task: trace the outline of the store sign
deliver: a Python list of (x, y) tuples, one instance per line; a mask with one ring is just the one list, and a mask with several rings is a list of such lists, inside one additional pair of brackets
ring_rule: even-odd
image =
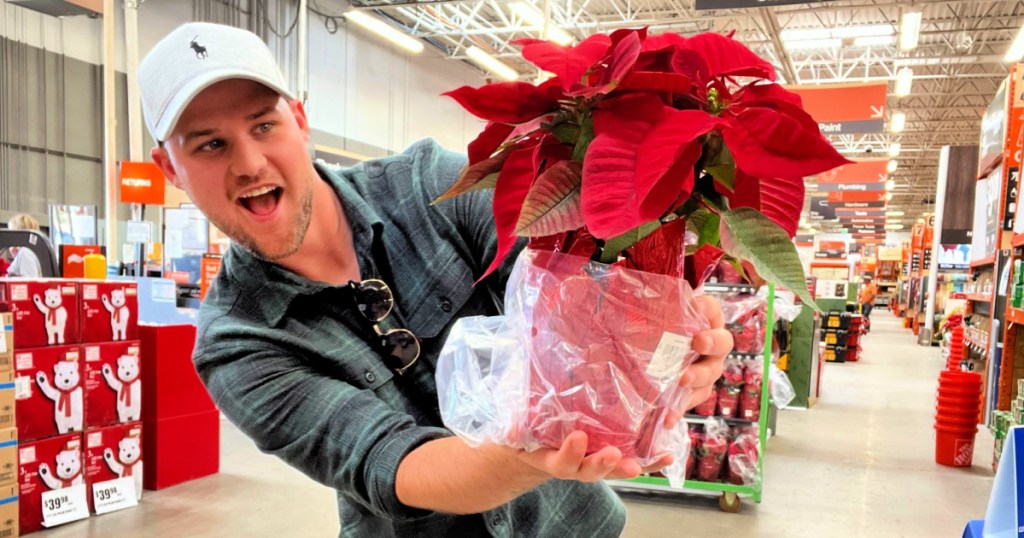
[(1008, 231), (1013, 230), (1016, 213), (1018, 195), (1020, 186), (1019, 179), (1019, 167), (1008, 168), (1006, 192), (1004, 203), (1003, 216), (1003, 230)]
[(980, 155), (978, 173), (979, 177), (992, 167), (1002, 156), (1004, 147), (1006, 131), (1006, 104), (1007, 88), (1006, 79), (1004, 79), (982, 119), (980, 142)]
[(859, 133), (882, 133), (885, 129), (887, 94), (887, 83), (873, 83), (871, 84), (855, 84), (808, 86), (787, 86), (786, 88), (800, 96), (805, 110), (818, 122), (821, 132), (825, 135)]
[(796, 234), (794, 237), (794, 244), (799, 247), (813, 247), (814, 241), (814, 234)]
[(815, 258), (820, 259), (846, 259), (847, 255), (847, 244), (843, 241), (821, 241), (815, 254)]
[(824, 184), (868, 184), (884, 183), (888, 176), (887, 167), (888, 159), (872, 159), (870, 160), (859, 160), (833, 169), (818, 175), (817, 180), (819, 187)]
[(835, 220), (837, 216), (835, 209), (826, 197), (820, 196), (812, 196), (810, 200), (810, 215), (812, 220)]
[(887, 202), (881, 201), (883, 202), (835, 202), (831, 204), (838, 209), (842, 210), (843, 209), (878, 209), (885, 210), (887, 206)]
[(877, 191), (885, 191), (884, 183), (866, 183), (856, 184), (837, 183), (833, 184), (818, 184), (817, 189), (820, 192), (839, 192), (852, 191), (856, 192)]
[(971, 257), (971, 245), (967, 244), (944, 244), (940, 246), (938, 262), (938, 268), (941, 270), (965, 270), (969, 268)]
[(61, 259), (61, 265), (62, 269), (61, 276), (64, 278), (84, 278), (84, 259), (87, 254), (105, 254), (105, 247), (97, 245), (78, 245), (64, 244), (59, 247)]
[(828, 192), (828, 200), (831, 202), (885, 202), (885, 191), (853, 192), (847, 191), (845, 192)]
[(872, 210), (863, 210), (855, 209), (851, 210), (843, 209), (837, 209), (836, 212), (838, 218), (870, 218), (885, 219), (885, 213), (884, 209)]
[(125, 203), (133, 203), (163, 205), (165, 200), (165, 179), (161, 171), (154, 163), (144, 162), (121, 161), (119, 173), (120, 187), (120, 202)]

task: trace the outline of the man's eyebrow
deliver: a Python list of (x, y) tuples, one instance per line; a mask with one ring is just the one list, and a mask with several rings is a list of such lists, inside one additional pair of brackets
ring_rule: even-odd
[(245, 119), (249, 121), (257, 119), (271, 112), (276, 107), (269, 105), (256, 112), (247, 116)]
[(210, 135), (214, 133), (214, 129), (204, 129), (200, 130), (192, 131), (186, 134), (184, 140), (187, 145), (193, 139)]

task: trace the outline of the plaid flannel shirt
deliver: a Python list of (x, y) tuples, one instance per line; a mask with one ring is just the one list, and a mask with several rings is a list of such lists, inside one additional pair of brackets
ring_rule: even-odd
[(497, 314), (514, 255), (497, 273), (476, 287), (472, 286), (497, 252), (490, 191), (477, 192), (431, 206), (430, 202), (447, 189), (465, 163), (465, 158), (425, 139), (396, 156), (366, 162), (338, 174), (317, 165), (318, 174), (334, 188), (349, 221), (362, 278), (382, 278), (394, 290), (395, 308), (382, 327), (407, 327), (423, 340), (420, 361), (401, 377), (388, 369), (369, 344), (369, 329), (356, 311), (348, 288), (310, 281), (232, 245), (200, 311), (198, 339), (194, 355), (195, 367), (222, 412), (264, 451), (278, 457), (316, 481), (337, 490), (342, 536), (405, 536), (586, 537), (619, 536), (625, 523), (625, 507), (607, 485), (552, 480), (506, 504), (482, 514), (461, 517), (403, 506), (395, 494), (395, 478), (400, 461), (421, 443), (451, 435), (440, 419), (434, 374), (437, 358), (452, 323), (459, 317)]

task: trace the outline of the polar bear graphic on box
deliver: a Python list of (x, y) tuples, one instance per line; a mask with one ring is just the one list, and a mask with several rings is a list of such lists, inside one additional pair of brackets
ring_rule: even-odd
[(80, 385), (80, 376), (77, 361), (65, 359), (54, 365), (54, 384), (51, 385), (45, 372), (37, 372), (36, 380), (41, 390), (46, 397), (55, 402), (54, 416), (58, 431), (61, 434), (82, 430), (83, 418), (83, 391)]
[(104, 294), (101, 298), (102, 302), (105, 308), (111, 315), (112, 340), (116, 341), (127, 339), (126, 333), (130, 315), (130, 311), (126, 304), (126, 293), (124, 289), (112, 289), (110, 299)]
[(80, 451), (76, 442), (72, 440), (62, 451), (57, 454), (55, 462), (55, 472), (51, 472), (50, 468), (47, 463), (40, 464), (38, 471), (41, 479), (48, 488), (52, 490), (61, 489), (84, 483)]
[(62, 297), (59, 288), (51, 288), (44, 291), (44, 298), (40, 298), (39, 294), (33, 294), (33, 301), (38, 310), (45, 316), (45, 324), (49, 345), (60, 344), (65, 344), (65, 332), (68, 315), (67, 311), (62, 304)]
[(103, 457), (111, 471), (120, 478), (132, 477), (135, 488), (136, 498), (141, 500), (142, 492), (142, 468), (140, 439), (137, 432), (133, 432), (121, 439), (118, 444), (118, 453), (116, 457), (110, 447), (104, 450)]
[(119, 357), (117, 361), (117, 371), (116, 376), (109, 364), (102, 365), (102, 373), (109, 387), (117, 393), (116, 406), (120, 423), (125, 423), (140, 420), (141, 412), (141, 384), (139, 380), (139, 356), (127, 354)]

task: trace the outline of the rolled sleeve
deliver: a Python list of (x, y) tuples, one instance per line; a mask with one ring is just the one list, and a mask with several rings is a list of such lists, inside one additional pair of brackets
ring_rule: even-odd
[(431, 512), (405, 506), (398, 500), (395, 487), (398, 466), (407, 454), (425, 442), (450, 435), (446, 429), (418, 426), (409, 414), (396, 411), (379, 400), (373, 392), (321, 374), (298, 358), (276, 349), (253, 350), (253, 341), (237, 345), (220, 344), (196, 354), (194, 359), (198, 372), (221, 411), (266, 453), (274, 455), (321, 484), (330, 487), (379, 516), (394, 520), (420, 517)]

